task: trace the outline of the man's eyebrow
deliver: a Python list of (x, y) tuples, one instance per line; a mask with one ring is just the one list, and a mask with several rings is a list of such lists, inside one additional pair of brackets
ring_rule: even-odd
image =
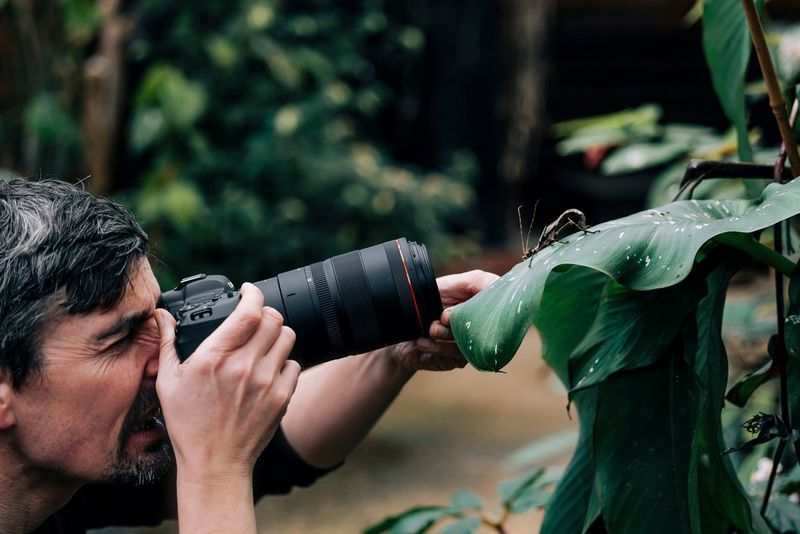
[(94, 339), (98, 342), (103, 342), (113, 337), (128, 331), (146, 322), (152, 315), (151, 310), (144, 310), (134, 313), (121, 316), (112, 324), (100, 332)]

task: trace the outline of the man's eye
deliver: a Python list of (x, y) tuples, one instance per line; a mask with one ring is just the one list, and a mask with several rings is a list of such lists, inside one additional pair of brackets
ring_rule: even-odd
[(119, 352), (125, 348), (131, 341), (135, 335), (134, 331), (130, 331), (123, 337), (116, 341), (108, 347), (104, 352), (111, 353), (115, 353)]

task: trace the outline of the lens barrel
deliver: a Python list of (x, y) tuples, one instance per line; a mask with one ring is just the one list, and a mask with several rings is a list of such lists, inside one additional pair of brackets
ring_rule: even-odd
[[(350, 252), (283, 273), (254, 284), (264, 293), (264, 304), (276, 308), (283, 316), (285, 324), (296, 332), (296, 342), (290, 357), (300, 362), (304, 368), (344, 356), (368, 351), (427, 335), (430, 324), (440, 317), (443, 309), (434, 274), (425, 245), (399, 238), (381, 244)], [(169, 310), (178, 320), (176, 345), (180, 359), (186, 359), (209, 334), (232, 312), (239, 300), (239, 293), (224, 276), (195, 275), (186, 279), (174, 290), (163, 293), (159, 305)]]
[(291, 357), (306, 367), (343, 356), (360, 353), (426, 335), (430, 324), (442, 314), (442, 306), (434, 274), (425, 246), (401, 238), (363, 249), (350, 252), (281, 274), (255, 284), (264, 293), (266, 305), (274, 307), (284, 316), (285, 324), (295, 330), (297, 338)]

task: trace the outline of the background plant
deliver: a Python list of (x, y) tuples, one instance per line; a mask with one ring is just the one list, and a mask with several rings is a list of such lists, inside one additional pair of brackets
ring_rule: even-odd
[(4, 111), (0, 123), (1, 156), (15, 168), (44, 170), (46, 175), (64, 178), (88, 165), (95, 170), (86, 185), (97, 193), (111, 193), (132, 207), (154, 241), (160, 280), (165, 287), (180, 277), (196, 271), (225, 272), (236, 280), (256, 279), (318, 259), (402, 235), (429, 244), (441, 262), (456, 253), (476, 250), (476, 240), (452, 235), (469, 221), (476, 167), (469, 152), (453, 152), (440, 167), (419, 168), (396, 161), (380, 138), (377, 119), (396, 98), (384, 74), (407, 68), (426, 46), (424, 32), (379, 0), (362, 0), (347, 3), (254, 1), (187, 3), (66, 0), (39, 3), (0, 1), (0, 15), (20, 40), (19, 77), (13, 84), (24, 97), (19, 107)]
[[(544, 358), (566, 386), (580, 418), (581, 432), (573, 457), (547, 508), (542, 532), (796, 532), (799, 528), (795, 477), (796, 451), (792, 450), (798, 424), (796, 379), (798, 288), (796, 264), (783, 255), (784, 222), (800, 213), (800, 181), (770, 185), (755, 198), (743, 200), (682, 200), (592, 227), (593, 233), (577, 232), (547, 247), (517, 266), (476, 298), (456, 309), (452, 321), (458, 344), (475, 367), (496, 372), (512, 358), (529, 326), (535, 323), (542, 337)], [(728, 380), (728, 365), (721, 335), (723, 306), (729, 281), (750, 257), (776, 270), (777, 330), (770, 345), (771, 366), (730, 389), (728, 396), (742, 406), (766, 381), (777, 380), (778, 402), (770, 398), (766, 412), (745, 416), (752, 437), (737, 436), (729, 445), (724, 438), (723, 410)], [(736, 131), (738, 159), (751, 160), (744, 92), (750, 49), (743, 5), (732, 1), (706, 0), (704, 18), (706, 55), (720, 100)], [(757, 48), (777, 120), (786, 135), (787, 113), (775, 77), (766, 63), (766, 46)], [(752, 459), (766, 458), (743, 484), (735, 470), (741, 459), (724, 452), (748, 439), (743, 448), (758, 448)], [(793, 136), (782, 135), (786, 145), (777, 160), (775, 177), (780, 180), (788, 151), (795, 176), (800, 172)], [(775, 251), (758, 242), (762, 230), (773, 227)], [(792, 278), (785, 307), (783, 276)], [(661, 164), (687, 153), (677, 148)], [(758, 45), (760, 26), (751, 26)]]

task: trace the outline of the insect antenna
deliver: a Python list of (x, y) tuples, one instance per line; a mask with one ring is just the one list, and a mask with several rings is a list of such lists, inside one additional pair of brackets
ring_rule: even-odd
[(520, 235), (521, 245), (523, 254), (527, 254), (529, 250), (529, 239), (535, 219), (537, 209), (539, 202), (538, 198), (534, 205), (533, 213), (530, 222), (527, 234), (523, 240), (523, 231), (521, 211), (523, 207), (523, 205), (518, 206), (518, 212)]

